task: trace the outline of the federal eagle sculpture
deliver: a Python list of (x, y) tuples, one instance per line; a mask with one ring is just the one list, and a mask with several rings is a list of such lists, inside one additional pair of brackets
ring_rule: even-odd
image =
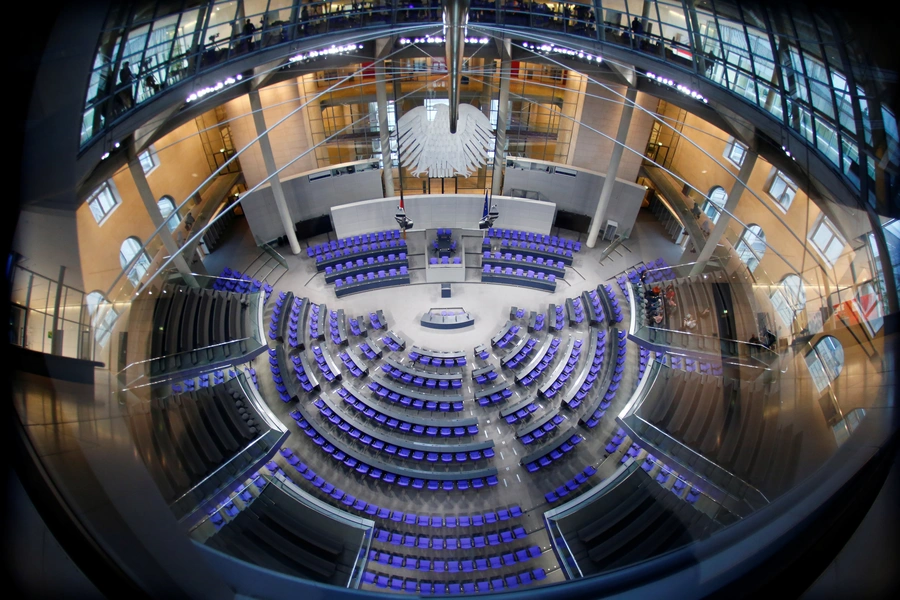
[(460, 104), (457, 134), (451, 134), (449, 124), (449, 106), (440, 104), (435, 107), (435, 119), (429, 120), (426, 106), (417, 107), (403, 115), (398, 122), (398, 136), (401, 161), (413, 176), (427, 175), (432, 178), (446, 178), (460, 175), (467, 177), (485, 163), (494, 142), (490, 121), (480, 110), (468, 104)]

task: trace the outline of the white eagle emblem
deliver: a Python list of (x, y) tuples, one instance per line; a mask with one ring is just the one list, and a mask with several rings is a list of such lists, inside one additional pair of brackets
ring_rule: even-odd
[(435, 118), (429, 121), (426, 106), (417, 107), (403, 115), (398, 122), (398, 135), (401, 160), (413, 176), (425, 174), (432, 178), (449, 178), (458, 174), (467, 177), (485, 163), (494, 141), (490, 120), (479, 110), (468, 104), (460, 104), (456, 135), (450, 133), (448, 105), (438, 104), (435, 108)]

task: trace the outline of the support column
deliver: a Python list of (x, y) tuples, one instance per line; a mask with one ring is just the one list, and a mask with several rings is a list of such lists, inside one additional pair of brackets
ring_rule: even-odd
[(591, 248), (595, 247), (600, 230), (602, 217), (606, 214), (623, 152), (626, 142), (634, 107), (637, 91), (636, 87), (627, 87), (624, 107), (621, 115), (616, 137), (616, 142), (613, 147), (610, 161), (594, 215), (591, 222), (586, 245)]
[(700, 32), (699, 20), (693, 2), (686, 0), (682, 0), (683, 9), (687, 17), (687, 21), (689, 33), (692, 38), (691, 50), (695, 65), (700, 74), (705, 76), (706, 70), (706, 64), (703, 52), (703, 41)]
[(56, 355), (62, 355), (62, 342), (63, 344), (62, 332), (59, 328), (59, 318), (61, 306), (62, 294), (64, 278), (66, 267), (60, 264), (54, 304), (54, 310), (51, 329), (52, 333), (51, 344), (51, 354)]
[(131, 156), (128, 165), (135, 185), (147, 211), (155, 227), (160, 230), (159, 235), (165, 249), (174, 259), (172, 263), (188, 285), (195, 287), (200, 287), (179, 247), (172, 235), (164, 225), (165, 221), (159, 209), (157, 202), (150, 187), (138, 156)]
[(691, 276), (702, 273), (724, 234), (745, 188), (745, 182), (749, 179), (757, 159), (757, 153), (753, 150), (748, 150), (745, 156), (736, 181), (729, 192), (724, 208), (725, 212), (721, 213), (711, 233), (699, 250), (697, 259), (690, 272)]
[(293, 254), (299, 254), (301, 249), (295, 233), (294, 226), (286, 201), (280, 179), (276, 171), (277, 170), (268, 135), (258, 89), (249, 92), (250, 104), (257, 135), (260, 136), (259, 143), (267, 174), (281, 222), (287, 236)]
[(492, 194), (502, 195), (503, 176), (506, 162), (506, 150), (505, 152), (508, 115), (510, 79), (511, 61), (510, 56), (511, 44), (509, 39), (504, 39), (502, 43), (501, 54), (500, 83), (498, 115), (494, 160), (492, 176)]
[[(380, 141), (382, 154), (382, 178), (385, 198), (395, 196), (391, 155), (390, 140), (391, 135), (388, 124), (388, 105), (385, 73), (386, 69), (384, 60), (376, 67), (375, 72), (376, 100), (378, 113)], [(393, 38), (381, 38), (376, 40), (376, 56), (381, 58), (390, 51), (390, 43)]]

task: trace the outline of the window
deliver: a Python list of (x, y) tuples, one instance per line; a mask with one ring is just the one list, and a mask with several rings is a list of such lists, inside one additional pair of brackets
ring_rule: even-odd
[(782, 171), (776, 171), (775, 175), (767, 191), (770, 196), (779, 204), (784, 211), (788, 210), (797, 192), (797, 187)]
[(748, 147), (740, 142), (733, 139), (726, 147), (724, 155), (730, 162), (739, 167), (741, 166), (747, 153)]
[[(180, 222), (180, 216), (175, 209), (175, 204), (173, 200), (170, 196), (163, 196), (158, 202), (158, 206), (163, 219), (167, 219), (166, 224), (169, 232), (173, 232), (178, 226)], [(172, 214), (171, 218), (168, 217)]]
[(158, 157), (155, 150), (152, 146), (137, 156), (138, 157), (145, 175), (153, 171), (159, 164)]
[(721, 213), (721, 209), (724, 207), (727, 197), (727, 192), (720, 186), (716, 186), (710, 191), (706, 201), (703, 204), (702, 210), (713, 223), (716, 223)]
[(88, 312), (91, 318), (91, 323), (94, 330), (94, 337), (96, 341), (101, 347), (105, 346), (109, 339), (118, 314), (100, 291), (94, 291), (87, 295), (85, 300)]
[(805, 307), (806, 300), (805, 289), (802, 281), (799, 276), (791, 274), (785, 277), (780, 286), (771, 293), (770, 298), (777, 313), (786, 326), (791, 326), (797, 312), (801, 310)]
[(737, 245), (735, 250), (740, 258), (747, 266), (751, 273), (754, 271), (758, 265), (766, 250), (765, 235), (760, 226), (752, 224), (745, 228)]
[(844, 243), (836, 228), (827, 217), (823, 216), (814, 228), (809, 238), (813, 245), (827, 262), (830, 266), (834, 266), (844, 247)]
[(118, 197), (109, 181), (105, 182), (88, 198), (88, 205), (98, 225), (102, 223), (119, 204)]
[(438, 105), (444, 105), (449, 106), (449, 99), (425, 99), (424, 104), (426, 108), (426, 117), (428, 121), (432, 121), (436, 118), (437, 108)]
[(824, 336), (805, 357), (805, 361), (820, 395), (840, 374), (844, 363), (844, 354), (842, 346), (838, 340), (831, 336)]
[(122, 244), (120, 250), (120, 265), (124, 269), (134, 262), (132, 267), (128, 273), (128, 278), (134, 286), (138, 285), (148, 269), (150, 265), (150, 260), (146, 253), (142, 248), (142, 243), (137, 237), (128, 237)]

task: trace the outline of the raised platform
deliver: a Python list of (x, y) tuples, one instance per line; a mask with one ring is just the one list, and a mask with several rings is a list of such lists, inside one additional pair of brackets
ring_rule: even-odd
[(439, 309), (435, 308), (430, 309), (421, 318), (420, 322), (421, 326), (436, 329), (457, 329), (467, 327), (474, 325), (474, 317), (461, 307)]

